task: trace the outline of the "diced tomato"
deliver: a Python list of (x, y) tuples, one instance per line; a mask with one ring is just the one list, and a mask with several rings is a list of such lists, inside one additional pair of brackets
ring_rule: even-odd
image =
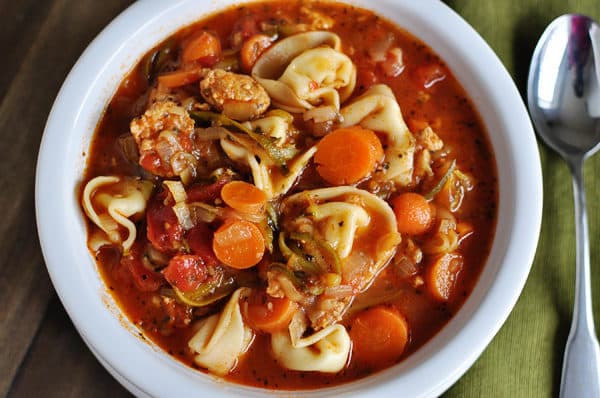
[(184, 254), (174, 256), (170, 261), (167, 267), (162, 272), (167, 281), (183, 292), (192, 291), (198, 288), (202, 283), (206, 281), (208, 274), (207, 268), (201, 256)]
[(186, 240), (190, 249), (191, 253), (201, 257), (207, 266), (216, 266), (220, 263), (214, 254), (212, 248), (212, 234), (213, 234), (205, 224), (198, 224), (186, 233)]
[(164, 277), (158, 272), (153, 271), (146, 267), (143, 262), (143, 251), (140, 245), (136, 243), (128, 255), (121, 257), (121, 266), (128, 270), (134, 283), (139, 290), (147, 292), (157, 291), (164, 283)]
[(256, 18), (252, 16), (245, 16), (237, 20), (233, 26), (232, 31), (230, 38), (230, 43), (232, 48), (237, 48), (242, 45), (242, 43), (255, 34), (259, 33), (259, 30)]
[(153, 151), (148, 151), (150, 152), (145, 152), (141, 154), (139, 162), (142, 167), (146, 170), (154, 174), (161, 175), (165, 173), (169, 169), (164, 167), (163, 166), (162, 161), (158, 154)]
[(378, 79), (376, 75), (372, 70), (373, 66), (369, 68), (360, 68), (358, 72), (357, 82), (357, 86), (361, 87), (363, 89), (367, 89), (378, 82)]
[(164, 200), (166, 197), (166, 191), (155, 196), (149, 203), (146, 214), (147, 226), (147, 238), (155, 248), (163, 252), (171, 252), (179, 250), (182, 246), (184, 231), (171, 207), (164, 204)]
[(446, 73), (442, 65), (438, 63), (433, 63), (421, 66), (416, 70), (416, 74), (418, 82), (425, 88), (430, 88), (439, 82), (445, 79)]
[(215, 200), (220, 197), (221, 188), (228, 182), (232, 180), (228, 178), (220, 178), (217, 182), (210, 184), (196, 184), (192, 186), (186, 190), (187, 196), (187, 203), (195, 202), (214, 203)]

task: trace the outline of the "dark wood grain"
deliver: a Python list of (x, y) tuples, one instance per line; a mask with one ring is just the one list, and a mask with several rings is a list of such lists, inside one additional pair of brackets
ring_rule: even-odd
[(33, 397), (38, 395), (40, 391), (44, 391), (43, 397), (74, 397), (99, 398), (108, 396), (112, 398), (129, 397), (130, 395), (100, 364), (93, 356), (75, 330), (57, 297), (53, 296), (39, 331), (12, 386), (9, 396), (16, 397)]
[(4, 16), (0, 25), (0, 46), (2, 57), (2, 72), (0, 75), (0, 99), (4, 96), (23, 60), (26, 56), (44, 21), (47, 17), (52, 1), (25, 0), (18, 1), (4, 1), (0, 2), (0, 15)]
[[(110, 0), (99, 2), (95, 0), (72, 1), (64, 0), (38, 2), (26, 0), (0, 3), (0, 52), (3, 56), (0, 83), (0, 148), (2, 155), (0, 159), (0, 188), (0, 207), (3, 211), (0, 233), (0, 299), (2, 306), (0, 313), (0, 346), (3, 350), (0, 365), (0, 396), (6, 395), (28, 350), (40, 350), (36, 345), (49, 343), (33, 339), (44, 317), (52, 291), (37, 239), (34, 210), (34, 177), (37, 152), (45, 121), (57, 91), (69, 70), (91, 39), (116, 15), (131, 2), (124, 0)], [(22, 369), (30, 369), (29, 374), (41, 373), (49, 365), (38, 358), (29, 357)]]

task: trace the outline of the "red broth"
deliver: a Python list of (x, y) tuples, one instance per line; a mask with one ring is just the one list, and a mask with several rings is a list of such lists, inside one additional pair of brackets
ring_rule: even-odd
[[(445, 297), (441, 299), (435, 289), (437, 266), (441, 255), (428, 253), (422, 249), (433, 244), (436, 226), (432, 226), (429, 233), (416, 236), (404, 236), (396, 255), (378, 275), (366, 291), (359, 294), (340, 322), (350, 330), (356, 317), (368, 307), (384, 305), (400, 313), (408, 325), (409, 335), (406, 348), (394, 361), (372, 365), (358, 362), (350, 355), (343, 369), (335, 374), (285, 369), (271, 354), (270, 334), (258, 332), (246, 353), (240, 357), (235, 368), (224, 377), (236, 383), (273, 389), (309, 389), (341, 384), (361, 378), (401, 361), (417, 350), (439, 331), (460, 308), (473, 289), (488, 255), (494, 235), (497, 214), (498, 190), (495, 160), (482, 122), (472, 102), (446, 65), (426, 44), (387, 20), (363, 9), (338, 3), (280, 1), (250, 4), (226, 9), (179, 31), (152, 51), (126, 76), (102, 116), (91, 145), (84, 183), (100, 175), (133, 176), (148, 180), (154, 184), (153, 197), (159, 195), (162, 178), (142, 169), (136, 161), (136, 146), (131, 147), (130, 124), (133, 119), (142, 115), (157, 84), (155, 75), (148, 80), (148, 64), (157, 50), (170, 48), (162, 54), (165, 59), (156, 72), (158, 76), (180, 69), (182, 47), (196, 32), (207, 31), (217, 36), (224, 51), (240, 45), (244, 37), (262, 29), (285, 26), (289, 29), (313, 23), (316, 11), (335, 22), (329, 30), (340, 37), (343, 51), (357, 67), (357, 80), (355, 90), (343, 106), (375, 84), (387, 84), (392, 90), (413, 135), (430, 126), (445, 144), (442, 150), (431, 152), (432, 175), (415, 180), (408, 186), (376, 187), (369, 178), (357, 184), (359, 188), (369, 190), (380, 189), (379, 195), (391, 204), (400, 193), (409, 191), (427, 195), (443, 177), (452, 159), (468, 183), (455, 177), (454, 184), (466, 191), (457, 209), (449, 212), (449, 184), (445, 185), (430, 203), (434, 211), (434, 225), (448, 212), (456, 223), (454, 230), (460, 241), (455, 251), (460, 257), (460, 266)], [(162, 276), (160, 267), (151, 272), (125, 261), (119, 245), (106, 245), (92, 252), (107, 286), (126, 315), (150, 339), (179, 361), (202, 371), (207, 371), (196, 364), (187, 343), (195, 332), (194, 323), (219, 311), (224, 302), (204, 308), (192, 308), (173, 298), (166, 300), (161, 296), (169, 286)], [(327, 186), (310, 162), (289, 193)], [(148, 244), (146, 217), (140, 217), (136, 222), (138, 238), (132, 252)], [(319, 133), (306, 133), (315, 127), (294, 114), (296, 127), (312, 141), (318, 141)], [(194, 98), (201, 99), (198, 82), (179, 88)], [(401, 74), (389, 51), (398, 47), (402, 52)], [(89, 237), (101, 230), (88, 219)], [(207, 243), (216, 226), (210, 224), (204, 232)], [(383, 60), (375, 60), (380, 54), (374, 54), (378, 45), (384, 48)], [(239, 172), (246, 181), (253, 182), (249, 173), (243, 169)], [(275, 256), (265, 255), (263, 262)], [(371, 245), (366, 240), (357, 245)], [(229, 160), (223, 163), (233, 167)]]

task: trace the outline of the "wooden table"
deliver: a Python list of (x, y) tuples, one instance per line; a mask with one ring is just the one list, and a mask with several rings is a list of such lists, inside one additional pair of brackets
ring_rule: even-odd
[[(78, 335), (56, 295), (47, 274), (36, 233), (34, 206), (34, 186), (36, 157), (46, 118), (62, 82), (73, 65), (88, 44), (113, 18), (130, 4), (132, 0), (0, 0), (0, 175), (0, 291), (0, 396), (19, 397), (117, 397), (130, 395), (99, 364)], [(557, 298), (572, 297), (573, 273), (570, 262), (573, 258), (574, 239), (570, 228), (560, 236), (547, 229), (540, 242), (551, 248), (561, 244), (560, 259), (553, 250), (539, 252), (526, 290), (507, 324), (476, 364), (446, 396), (454, 396), (506, 396), (556, 396), (560, 371), (560, 363), (570, 317), (571, 301)], [(598, 18), (598, 0), (444, 0), (477, 29), (502, 59), (523, 93), (531, 54), (536, 41), (547, 22), (555, 16), (568, 11), (587, 13)], [(552, 207), (563, 197), (570, 198), (567, 169), (557, 157), (542, 148), (545, 178), (561, 191), (546, 190), (544, 218), (550, 227), (569, 221), (572, 207)], [(591, 203), (590, 222), (592, 236), (600, 235), (600, 207)], [(548, 312), (534, 331), (544, 338), (533, 336), (525, 321), (545, 309)], [(515, 372), (509, 379), (491, 370), (490, 363)], [(545, 276), (555, 273), (559, 259), (564, 271), (553, 279)], [(594, 191), (588, 189), (588, 197), (600, 197), (600, 188), (596, 183)], [(600, 245), (594, 245), (591, 260), (600, 258)], [(597, 282), (594, 286), (596, 300), (600, 294)], [(600, 158), (588, 167), (600, 166)], [(507, 354), (507, 345), (516, 349)], [(504, 394), (498, 394), (498, 388), (503, 388)]]
[(50, 397), (115, 397), (130, 396), (98, 363), (78, 335), (56, 295), (46, 271), (36, 232), (34, 205), (34, 183), (37, 152), (47, 116), (57, 93), (68, 72), (88, 44), (113, 18), (130, 4), (131, 0), (0, 0), (0, 146), (2, 155), (0, 159), (0, 209), (4, 209), (0, 226), (0, 362), (0, 396), (25, 397), (45, 396)]

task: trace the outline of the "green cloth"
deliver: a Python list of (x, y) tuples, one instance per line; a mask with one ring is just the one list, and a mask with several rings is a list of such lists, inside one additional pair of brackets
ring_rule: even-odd
[[(442, 396), (447, 397), (549, 397), (558, 396), (563, 353), (572, 315), (575, 273), (575, 240), (573, 199), (570, 173), (561, 158), (538, 140), (544, 180), (543, 222), (539, 244), (532, 270), (518, 302), (507, 321), (488, 347), (467, 373)], [(444, 1), (474, 27), (500, 58), (515, 81), (525, 102), (527, 77), (531, 55), (539, 37), (545, 28), (554, 18), (567, 13), (582, 13), (600, 21), (600, 0), (448, 0)], [(589, 226), (590, 230), (592, 284), (596, 330), (600, 330), (600, 193), (600, 181), (595, 177), (600, 169), (600, 154), (587, 160), (585, 168)]]

